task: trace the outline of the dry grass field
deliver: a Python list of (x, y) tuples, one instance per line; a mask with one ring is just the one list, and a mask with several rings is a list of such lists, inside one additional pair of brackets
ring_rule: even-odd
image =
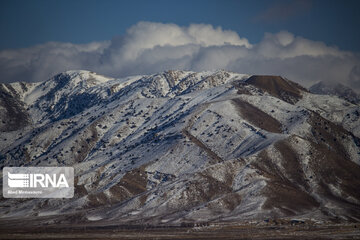
[(134, 225), (130, 226), (122, 225), (109, 225), (105, 226), (93, 225), (53, 225), (37, 227), (31, 227), (25, 224), (22, 228), (20, 224), (15, 225), (7, 224), (1, 224), (0, 229), (0, 239), (138, 239), (208, 239), (304, 239), (360, 239), (360, 224), (356, 223), (330, 224), (298, 223), (275, 221), (267, 223), (247, 224), (218, 224), (204, 224), (200, 226), (146, 226)]

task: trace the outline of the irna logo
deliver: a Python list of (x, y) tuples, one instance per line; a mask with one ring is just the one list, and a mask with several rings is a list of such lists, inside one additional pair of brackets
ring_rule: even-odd
[(6, 198), (69, 198), (73, 197), (74, 191), (74, 169), (71, 167), (5, 167), (3, 170), (3, 196)]
[(69, 187), (69, 185), (66, 179), (65, 174), (59, 174), (58, 178), (56, 174), (52, 174), (52, 176), (49, 174), (21, 174), (17, 173), (12, 175), (9, 171), (8, 176), (8, 186), (11, 187), (20, 187), (24, 188), (28, 187), (32, 188), (41, 187)]

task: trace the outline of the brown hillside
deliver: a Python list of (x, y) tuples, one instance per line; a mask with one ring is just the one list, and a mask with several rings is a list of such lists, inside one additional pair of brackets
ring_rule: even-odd
[(297, 102), (302, 96), (301, 92), (306, 91), (307, 93), (307, 90), (299, 85), (293, 82), (284, 79), (280, 76), (260, 75), (253, 75), (245, 82), (259, 88), (262, 90), (267, 92), (273, 96), (281, 99), (292, 104)]

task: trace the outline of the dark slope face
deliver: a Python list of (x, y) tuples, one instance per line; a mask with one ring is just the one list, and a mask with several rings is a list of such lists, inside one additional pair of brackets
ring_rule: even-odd
[(269, 132), (276, 133), (282, 133), (282, 127), (281, 123), (269, 115), (264, 112), (260, 110), (256, 107), (246, 102), (241, 100), (241, 99), (236, 98), (231, 101), (235, 104), (235, 105), (244, 119), (246, 119), (252, 124), (259, 128), (263, 129)]
[(302, 97), (301, 92), (307, 92), (307, 90), (299, 85), (293, 82), (286, 80), (279, 76), (268, 76), (254, 75), (249, 78), (246, 83), (253, 85), (258, 88), (266, 92), (267, 92), (275, 97), (282, 99), (284, 101), (291, 103), (296, 103)]
[(30, 124), (31, 120), (27, 112), (24, 107), (24, 103), (18, 98), (20, 97), (16, 95), (16, 91), (9, 85), (0, 84), (0, 108), (1, 106), (0, 115), (0, 132), (7, 132), (12, 131), (19, 130)]
[[(360, 181), (357, 176), (360, 172), (360, 166), (351, 161), (346, 145), (342, 140), (347, 139), (353, 139), (357, 145), (360, 140), (343, 128), (323, 118), (315, 113), (311, 113), (310, 117), (308, 121), (311, 126), (311, 134), (301, 138), (298, 136), (293, 136), (275, 143), (274, 148), (277, 153), (278, 158), (269, 155), (269, 149), (263, 150), (252, 164), (257, 169), (268, 179), (267, 184), (263, 191), (267, 198), (265, 204), (263, 205), (264, 209), (279, 209), (281, 213), (274, 213), (278, 217), (282, 215), (291, 216), (305, 214), (311, 211), (319, 211), (330, 219), (336, 221), (340, 221), (339, 218), (344, 218), (355, 222), (359, 220), (360, 214), (360, 195), (358, 189), (360, 186)], [(302, 145), (308, 145), (307, 152), (298, 152)], [(326, 207), (330, 205), (332, 208)]]

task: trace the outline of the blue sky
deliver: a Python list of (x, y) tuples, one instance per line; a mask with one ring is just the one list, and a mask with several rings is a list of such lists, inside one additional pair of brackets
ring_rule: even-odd
[(122, 77), (133, 75), (158, 73), (169, 69), (199, 71), (223, 69), (240, 73), (281, 75), (308, 87), (320, 81), (333, 83), (339, 82), (360, 91), (360, 13), (360, 1), (308, 0), (254, 0), (248, 1), (220, 0), (134, 0), (128, 1), (96, 0), (21, 0), (0, 0), (0, 82), (12, 82), (21, 81), (32, 82), (45, 81), (57, 73), (77, 69), (88, 70), (112, 77)]
[(78, 43), (84, 43), (110, 39), (115, 36), (124, 34), (126, 29), (140, 21), (146, 21), (168, 23), (174, 23), (181, 26), (186, 26), (192, 23), (205, 23), (236, 31), (240, 37), (246, 37), (251, 42), (255, 43), (261, 40), (265, 32), (275, 33), (282, 30), (288, 31), (300, 36), (325, 43), (329, 45), (335, 45), (344, 50), (360, 52), (360, 15), (358, 11), (360, 7), (360, 1), (303, 0), (297, 1), (273, 1), (265, 0), (241, 1), (223, 0), (219, 1), (213, 0), (169, 0), (141, 1), (137, 0), (125, 1), (110, 1), (78, 0), (74, 1), (64, 0), (36, 0), (26, 1), (13, 0), (9, 1), (4, 0), (0, 2), (0, 49), (27, 47), (51, 41)]

